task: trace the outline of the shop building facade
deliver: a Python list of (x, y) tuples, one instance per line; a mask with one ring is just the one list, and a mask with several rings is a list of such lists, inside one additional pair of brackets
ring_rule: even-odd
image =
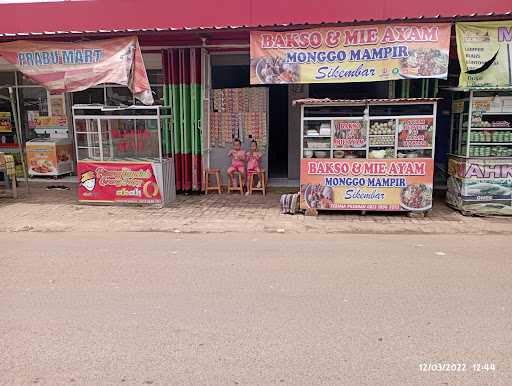
[[(445, 166), (449, 149), (449, 134), (451, 106), (449, 88), (458, 85), (458, 68), (455, 38), (451, 38), (448, 80), (428, 79), (383, 80), (375, 82), (337, 83), (267, 84), (264, 95), (252, 97), (250, 75), (250, 31), (290, 31), (320, 27), (356, 25), (414, 23), (449, 23), (468, 20), (502, 20), (510, 18), (509, 5), (503, 1), (487, 2), (421, 3), (405, 5), (388, 5), (378, 10), (371, 6), (340, 11), (338, 2), (326, 1), (321, 9), (300, 1), (291, 10), (287, 7), (280, 8), (271, 2), (250, 2), (242, 4), (228, 0), (220, 13), (218, 4), (205, 4), (196, 12), (190, 12), (189, 5), (181, 4), (171, 11), (168, 5), (161, 2), (153, 8), (133, 4), (131, 10), (123, 1), (66, 2), (45, 4), (2, 5), (2, 11), (13, 16), (1, 28), (0, 42), (23, 39), (57, 41), (77, 41), (137, 35), (156, 104), (172, 105), (176, 139), (165, 152), (176, 157), (177, 190), (201, 190), (200, 169), (210, 167), (227, 168), (226, 152), (229, 141), (217, 147), (212, 136), (212, 123), (224, 113), (237, 114), (244, 119), (258, 119), (258, 138), (265, 151), (264, 166), (271, 178), (296, 181), (300, 174), (301, 144), (301, 111), (291, 101), (308, 98), (354, 99), (429, 98), (440, 97), (437, 113), (435, 175), (441, 185), (446, 178)], [(40, 116), (52, 116), (51, 97), (45, 89), (33, 83), (14, 68), (0, 59), (0, 85), (14, 88), (23, 138), (3, 134), (0, 150), (15, 151), (14, 143), (29, 140), (38, 136), (30, 119), (34, 111)], [(130, 105), (138, 103), (127, 88), (114, 85), (101, 85), (90, 89), (65, 95), (68, 137), (73, 138), (71, 108), (74, 104)], [(259, 98), (260, 106), (254, 104), (236, 111), (217, 109), (215, 98), (230, 94), (233, 89), (241, 90), (240, 98)], [(0, 101), (0, 111), (10, 112), (8, 102)], [(96, 16), (85, 19), (77, 16), (85, 13)], [(2, 87), (0, 93), (7, 97), (8, 88)], [(107, 20), (105, 15), (115, 15)]]

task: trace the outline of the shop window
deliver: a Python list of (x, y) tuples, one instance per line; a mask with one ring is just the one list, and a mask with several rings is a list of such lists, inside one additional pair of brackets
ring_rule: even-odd
[[(165, 81), (162, 66), (162, 57), (161, 53), (147, 52), (142, 53), (146, 69), (148, 80), (150, 84), (153, 95), (155, 105), (164, 105), (163, 93), (163, 89)], [(143, 105), (139, 100), (135, 99), (134, 102), (138, 105)]]
[(304, 117), (341, 117), (360, 116), (364, 115), (365, 106), (319, 106), (317, 107), (308, 107), (304, 108)]
[(9, 92), (7, 88), (0, 88), (0, 111), (3, 112), (10, 112), (11, 108), (10, 100), (10, 96)]
[(73, 93), (73, 104), (104, 104), (104, 88), (102, 87), (100, 88), (89, 88), (89, 89)]
[(153, 95), (154, 100), (154, 104), (160, 105), (164, 105), (163, 88), (163, 86), (151, 86), (151, 88)]
[(309, 85), (309, 97), (314, 98), (346, 99), (351, 99), (388, 98), (388, 82), (359, 82), (357, 83), (341, 83), (335, 84), (331, 83), (327, 84), (321, 83), (317, 83)]
[(425, 97), (424, 92), (424, 80), (411, 80), (409, 84), (409, 93), (408, 97), (414, 98), (418, 98)]
[(449, 86), (449, 81), (445, 80), (433, 79), (413, 79), (409, 80), (403, 80), (395, 81), (395, 96), (398, 98), (429, 98), (437, 96), (440, 88)]
[[(148, 79), (150, 84), (153, 95), (154, 100), (154, 104), (159, 105), (164, 105), (164, 79), (162, 69), (148, 69), (147, 72)], [(141, 101), (135, 100), (136, 104), (141, 104)]]
[(212, 88), (233, 88), (250, 87), (250, 67), (243, 65), (222, 65), (218, 66), (212, 66)]
[(36, 134), (32, 127), (32, 123), (35, 117), (40, 116), (48, 116), (48, 93), (46, 89), (41, 87), (18, 87), (18, 94), (20, 106), (20, 111), (22, 119), (22, 129), (25, 142), (26, 141), (35, 138)]
[(5, 72), (0, 72), (0, 86), (7, 86), (14, 85), (15, 83), (15, 73), (12, 71), (3, 71)]
[(250, 57), (249, 53), (233, 53), (235, 52), (227, 53), (228, 52), (220, 54), (212, 54), (210, 57), (212, 66), (250, 66)]
[(248, 53), (223, 53), (225, 54), (211, 55), (212, 81), (212, 88), (235, 88), (250, 87), (250, 57)]
[(164, 84), (163, 74), (161, 69), (147, 69), (147, 74), (149, 82), (152, 85), (160, 85)]
[(22, 73), (21, 72), (17, 72), (17, 83), (18, 85), (31, 86), (37, 86), (37, 84), (28, 77)]
[(9, 121), (9, 115), (11, 119), (10, 127), (4, 123), (0, 126), (0, 152), (2, 151), (1, 147), (11, 145), (16, 142), (16, 138), (15, 129), (13, 124), (11, 106), (9, 93), (8, 89), (4, 88), (0, 88), (0, 113), (9, 113), (7, 114), (2, 114), (2, 120)]
[(130, 106), (134, 104), (133, 96), (130, 90), (126, 87), (106, 87), (106, 105), (113, 106), (122, 106), (120, 105)]
[[(164, 105), (164, 95), (163, 97), (164, 91), (164, 86), (162, 85), (150, 85), (152, 93), (154, 100), (154, 105)], [(136, 105), (143, 105), (142, 101), (141, 103), (137, 98), (133, 98)]]
[(433, 115), (433, 104), (408, 104), (404, 105), (402, 104), (400, 105), (371, 105), (369, 111), (369, 116), (386, 116), (409, 115)]

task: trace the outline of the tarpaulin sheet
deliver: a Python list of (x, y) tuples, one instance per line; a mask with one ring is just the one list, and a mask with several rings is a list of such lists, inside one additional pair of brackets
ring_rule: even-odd
[(0, 56), (13, 65), (26, 76), (35, 82), (43, 86), (53, 94), (80, 91), (99, 84), (108, 83), (113, 83), (126, 86), (131, 90), (135, 97), (145, 104), (153, 104), (153, 99), (137, 37), (123, 37), (114, 39), (89, 41), (73, 43), (44, 41), (16, 41), (0, 44)]

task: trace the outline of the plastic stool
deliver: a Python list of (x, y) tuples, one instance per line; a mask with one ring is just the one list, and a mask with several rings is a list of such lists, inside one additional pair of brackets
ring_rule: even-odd
[[(206, 169), (205, 174), (205, 195), (207, 195), (209, 191), (217, 191), (218, 194), (221, 194), (222, 192), (221, 178), (220, 169)], [(211, 187), (209, 183), (210, 181), (210, 176), (214, 177), (215, 179), (216, 184), (212, 186)]]

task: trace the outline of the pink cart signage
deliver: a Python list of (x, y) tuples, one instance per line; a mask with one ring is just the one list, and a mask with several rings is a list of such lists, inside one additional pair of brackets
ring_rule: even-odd
[(153, 166), (151, 162), (98, 162), (78, 161), (78, 167), (79, 189), (78, 187), (79, 202), (125, 203), (146, 204), (158, 204), (162, 202), (162, 197)]

